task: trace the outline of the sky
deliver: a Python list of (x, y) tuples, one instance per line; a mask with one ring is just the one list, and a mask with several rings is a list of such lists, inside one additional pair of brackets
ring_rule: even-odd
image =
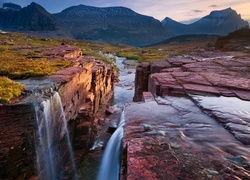
[(122, 6), (127, 7), (133, 10), (138, 13), (145, 15), (151, 16), (161, 21), (166, 17), (170, 17), (170, 18), (179, 22), (186, 23), (190, 23), (195, 21), (207, 15), (214, 10), (220, 10), (225, 9), (230, 7), (235, 10), (236, 10), (238, 14), (241, 14), (241, 17), (245, 20), (250, 21), (250, 0), (222, 0), (224, 1), (212, 0), (203, 1), (201, 0), (157, 0), (159, 1), (151, 0), (0, 0), (0, 6), (2, 6), (2, 3), (10, 2), (21, 5), (23, 7), (27, 6), (33, 1), (39, 4), (44, 7), (47, 11), (51, 13), (55, 13), (60, 12), (68, 7), (81, 4), (99, 7)]

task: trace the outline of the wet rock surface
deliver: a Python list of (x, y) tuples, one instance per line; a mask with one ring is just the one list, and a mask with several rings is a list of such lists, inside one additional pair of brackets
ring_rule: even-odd
[(127, 104), (125, 110), (125, 115), (126, 123), (125, 128), (124, 147), (122, 173), (122, 179), (186, 179), (250, 179), (250, 150), (249, 145), (250, 131), (250, 99), (249, 92), (250, 88), (249, 73), (250, 62), (247, 54), (240, 52), (199, 51), (188, 54), (172, 57), (165, 61), (150, 63), (143, 63), (138, 66), (136, 72), (134, 101), (142, 101)]
[(164, 100), (167, 104), (159, 104), (155, 101), (149, 101), (142, 103), (131, 103), (126, 106), (125, 111), (125, 117), (126, 121), (124, 143), (125, 152), (124, 156), (126, 157), (127, 163), (125, 167), (126, 171), (124, 179), (203, 179), (230, 179), (241, 178), (250, 179), (250, 157), (249, 153), (250, 149), (248, 145), (244, 145), (219, 123), (214, 119), (205, 114), (189, 98), (165, 96)]

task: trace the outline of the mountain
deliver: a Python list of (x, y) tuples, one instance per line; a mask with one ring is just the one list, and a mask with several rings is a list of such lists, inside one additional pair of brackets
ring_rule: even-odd
[(11, 3), (8, 3), (4, 4), (2, 9), (0, 9), (0, 28), (3, 30), (27, 31), (52, 31), (59, 30), (59, 25), (56, 19), (41, 6), (33, 2), (34, 3), (32, 3), (26, 7), (20, 9), (18, 6)]
[(103, 8), (87, 6), (83, 5), (73, 6), (66, 9), (61, 12), (54, 15), (60, 23), (63, 26), (77, 39), (83, 39), (95, 41), (114, 43), (119, 43), (132, 45), (137, 46), (141, 46), (152, 43), (161, 41), (171, 36), (171, 34), (162, 26), (161, 22), (157, 20), (152, 17), (141, 15), (135, 12), (130, 9), (123, 7), (109, 7)]
[(3, 3), (3, 8), (2, 9), (8, 10), (12, 9), (10, 10), (18, 10), (16, 11), (21, 10), (21, 6), (13, 3)]
[(248, 28), (243, 28), (241, 29), (230, 33), (226, 36), (225, 36), (218, 38), (218, 39), (215, 44), (215, 48), (224, 51), (244, 51), (248, 53), (250, 52), (250, 33), (250, 29)]
[(222, 36), (215, 35), (201, 34), (189, 34), (185, 35), (175, 36), (163, 41), (149, 45), (145, 46), (146, 47), (162, 45), (169, 44), (181, 43), (188, 42), (195, 42), (207, 40), (217, 39)]
[(230, 8), (228, 8), (223, 10), (217, 11), (213, 11), (208, 15), (193, 23), (188, 25), (182, 24), (168, 18), (168, 17), (163, 20), (162, 23), (165, 28), (171, 32), (176, 35), (193, 34), (210, 34), (223, 35), (227, 35), (227, 34), (243, 27), (249, 27), (249, 26), (248, 22), (243, 20), (239, 14), (234, 10)]
[(162, 22), (163, 27), (164, 27), (175, 35), (180, 35), (193, 33), (191, 31), (191, 28), (188, 26), (190, 25), (183, 24), (173, 20), (174, 19), (172, 19), (168, 17), (166, 17)]

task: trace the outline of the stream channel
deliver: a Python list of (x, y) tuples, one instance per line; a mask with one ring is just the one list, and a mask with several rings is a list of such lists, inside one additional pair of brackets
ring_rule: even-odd
[[(81, 164), (78, 170), (78, 179), (91, 180), (99, 179), (104, 180), (119, 180), (115, 177), (119, 177), (119, 166), (111, 164), (110, 167), (107, 167), (110, 162), (119, 164), (120, 155), (118, 153), (118, 159), (110, 159), (107, 151), (112, 151), (112, 155), (116, 152), (121, 150), (121, 141), (118, 139), (122, 139), (123, 135), (124, 116), (122, 116), (123, 109), (126, 103), (131, 102), (133, 98), (134, 92), (134, 87), (135, 69), (137, 62), (133, 60), (126, 60), (125, 58), (113, 56), (113, 55), (108, 54), (104, 56), (106, 56), (109, 58), (116, 58), (115, 64), (119, 69), (119, 81), (115, 85), (114, 92), (114, 96), (110, 103), (110, 105), (114, 111), (114, 113), (103, 118), (105, 123), (104, 123), (88, 155)], [(111, 133), (109, 133), (109, 127), (117, 127), (117, 129), (114, 133), (114, 136), (111, 137)], [(118, 142), (117, 150), (111, 150), (110, 144), (117, 144), (118, 141), (120, 141), (120, 146)], [(110, 161), (108, 162), (101, 162), (103, 161)], [(110, 169), (110, 171), (106, 169)]]

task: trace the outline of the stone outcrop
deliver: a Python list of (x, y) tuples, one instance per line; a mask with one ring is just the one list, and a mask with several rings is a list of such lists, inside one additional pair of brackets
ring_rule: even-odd
[[(137, 66), (135, 82), (135, 87), (134, 102), (127, 105), (125, 109), (125, 114), (126, 124), (124, 130), (124, 146), (122, 172), (122, 179), (167, 179), (201, 179), (250, 179), (249, 169), (250, 165), (249, 147), (250, 143), (249, 109), (250, 105), (250, 90), (249, 71), (250, 67), (249, 54), (242, 52), (232, 52), (206, 51), (202, 51), (169, 58), (165, 61), (150, 63), (143, 63)], [(143, 103), (134, 103), (139, 101)]]
[[(114, 72), (112, 67), (92, 57), (83, 57), (79, 56), (78, 49), (71, 47), (72, 51), (67, 51), (69, 55), (63, 57), (75, 60), (74, 66), (57, 72), (58, 73), (47, 77), (23, 80), (18, 81), (26, 86), (27, 96), (18, 103), (0, 106), (0, 129), (1, 133), (0, 140), (1, 144), (0, 157), (0, 179), (26, 179), (32, 176), (37, 176), (36, 158), (35, 151), (35, 141), (37, 129), (36, 114), (35, 107), (52, 96), (54, 91), (58, 92), (61, 98), (63, 109), (65, 113), (65, 117), (68, 124), (70, 134), (72, 139), (75, 152), (76, 161), (80, 160), (90, 147), (97, 132), (97, 122), (94, 121), (94, 115), (102, 106), (106, 104), (113, 94), (114, 82)], [(60, 145), (60, 149), (64, 149), (65, 142), (65, 138), (57, 139), (51, 143), (56, 146)], [(65, 167), (66, 170), (64, 175), (70, 177), (70, 167)], [(70, 156), (65, 151), (60, 159), (66, 159)], [(59, 57), (54, 53), (51, 59)]]
[(43, 52), (43, 55), (50, 58), (54, 57), (58, 57), (62, 58), (71, 59), (78, 58), (82, 56), (82, 53), (81, 48), (69, 46), (67, 45), (64, 45), (55, 47), (54, 48), (47, 51)]
[(250, 100), (249, 92), (250, 88), (249, 73), (250, 63), (247, 58), (239, 58), (236, 56), (243, 56), (242, 53), (235, 54), (214, 52), (211, 57), (211, 52), (201, 52), (200, 55), (182, 56), (170, 58), (166, 61), (159, 62), (148, 64), (150, 63), (142, 63), (137, 68), (135, 83), (135, 92), (134, 101), (141, 101), (143, 92), (151, 91), (158, 96), (171, 95), (186, 94), (190, 93), (222, 95), (225, 96), (237, 97), (244, 100)]

